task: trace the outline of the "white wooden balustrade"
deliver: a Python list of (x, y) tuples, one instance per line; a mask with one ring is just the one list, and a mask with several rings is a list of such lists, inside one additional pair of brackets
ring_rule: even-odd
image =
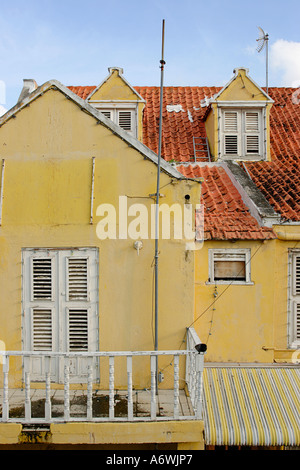
[[(200, 342), (193, 329), (188, 329), (187, 336), (187, 349), (171, 351), (107, 352), (82, 352), (62, 353), (29, 351), (25, 352), (13, 351), (6, 351), (0, 352), (0, 361), (3, 365), (3, 386), (0, 396), (2, 395), (2, 417), (0, 413), (0, 422), (47, 423), (61, 421), (65, 422), (72, 421), (120, 421), (124, 420), (131, 421), (139, 420), (202, 419), (202, 377), (204, 361), (203, 354), (196, 351), (195, 346)], [(133, 357), (150, 357), (149, 377), (151, 386), (148, 392), (150, 400), (149, 416), (137, 417), (134, 412), (133, 394), (137, 392), (133, 383)], [(163, 416), (159, 415), (157, 404), (157, 360), (158, 356), (170, 356), (172, 362), (174, 382), (171, 392), (173, 396), (173, 415)], [(87, 361), (86, 397), (85, 416), (77, 417), (72, 417), (70, 411), (71, 394), (74, 388), (70, 380), (70, 361), (77, 357), (85, 357)], [(108, 382), (109, 388), (107, 392), (108, 406), (108, 413), (106, 417), (93, 416), (93, 393), (95, 388), (94, 371), (95, 364), (103, 357), (108, 357)], [(10, 404), (9, 369), (10, 361), (17, 357), (21, 358), (23, 363), (24, 417), (16, 417), (10, 412), (14, 405), (13, 400)], [(38, 357), (42, 358), (44, 374), (44, 387), (38, 391), (43, 393), (44, 412), (42, 417), (35, 418), (31, 415), (33, 402), (31, 385), (35, 382), (31, 377), (31, 360)], [(51, 362), (54, 358), (64, 362), (63, 391), (63, 414), (59, 417), (55, 417), (52, 412), (51, 385)], [(116, 406), (115, 373), (115, 359), (121, 356), (126, 357), (127, 377), (127, 388), (126, 392), (127, 410), (126, 416), (116, 416), (115, 411)], [(180, 356), (185, 357), (185, 380), (192, 406), (191, 412), (187, 414), (180, 413), (180, 404), (179, 395), (182, 390), (180, 367)]]

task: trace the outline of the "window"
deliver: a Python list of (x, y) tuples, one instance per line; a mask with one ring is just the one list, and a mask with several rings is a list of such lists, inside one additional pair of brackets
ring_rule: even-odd
[(289, 311), (290, 317), (289, 346), (293, 348), (299, 348), (300, 344), (300, 251), (294, 251), (294, 250), (289, 253)]
[(262, 114), (262, 110), (242, 109), (223, 109), (221, 116), (222, 121), (221, 130), (221, 153), (224, 158), (232, 159), (242, 157), (247, 159), (256, 158), (263, 156), (263, 137)]
[(209, 249), (209, 283), (221, 283), (252, 284), (250, 273), (250, 250), (233, 250), (231, 249), (219, 250)]
[[(29, 351), (76, 352), (96, 351), (98, 347), (98, 322), (97, 318), (98, 294), (98, 251), (94, 248), (72, 250), (44, 249), (23, 249), (23, 289), (24, 327), (24, 349)], [(83, 371), (85, 358), (74, 358), (72, 364), (72, 371), (73, 377), (79, 376)], [(39, 376), (43, 375), (41, 359), (33, 360), (33, 372), (38, 381)], [(53, 364), (52, 371), (57, 380), (61, 379), (62, 371), (58, 364)]]
[(101, 112), (103, 114), (121, 127), (123, 129), (132, 134), (136, 137), (136, 117), (135, 119), (136, 111), (133, 109), (118, 109), (116, 108), (108, 109), (102, 108), (98, 108)]

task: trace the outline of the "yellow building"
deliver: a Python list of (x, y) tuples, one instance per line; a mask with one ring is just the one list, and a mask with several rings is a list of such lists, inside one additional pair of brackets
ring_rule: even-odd
[[(154, 351), (154, 267), (153, 210), (156, 190), (160, 88), (156, 87), (132, 87), (123, 76), (123, 69), (114, 66), (100, 86), (71, 86), (67, 88), (53, 80), (38, 88), (35, 82), (26, 82), (18, 104), (2, 118), (0, 133), (2, 145), (1, 216), (1, 285), (3, 341), (5, 351), (24, 351), (4, 364), (3, 402), (1, 432), (6, 434), (4, 443), (28, 442), (28, 424), (37, 422), (35, 404), (29, 400), (30, 392), (45, 388), (44, 423), (50, 424), (42, 440), (51, 444), (92, 444), (104, 445), (163, 446), (168, 449), (231, 448), (297, 448), (300, 444), (299, 423), (299, 327), (300, 297), (299, 282), (300, 250), (299, 103), (297, 89), (269, 88), (268, 94), (256, 84), (246, 68), (238, 68), (225, 87), (168, 87), (164, 88), (160, 201), (162, 213), (159, 246), (159, 351)], [(7, 376), (14, 389), (24, 386), (25, 420), (8, 416)], [(85, 417), (77, 419), (72, 405), (73, 392), (87, 393)], [(106, 388), (107, 407), (105, 419), (99, 416), (101, 393)], [(55, 415), (58, 395), (63, 392), (63, 420)], [(162, 222), (171, 214), (172, 234)], [(172, 390), (171, 417), (165, 401)], [(126, 406), (126, 419), (117, 408), (117, 404)], [(183, 411), (186, 390), (190, 412)], [(202, 344), (201, 355), (195, 352), (196, 343)], [(176, 224), (180, 221), (188, 229), (189, 235)], [(143, 408), (148, 394), (150, 411)], [(203, 383), (203, 393), (195, 389)], [(194, 228), (194, 209), (198, 214)]]
[[(185, 178), (167, 162), (162, 161), (160, 178), (161, 205), (165, 205), (167, 219), (161, 221), (159, 244), (159, 271), (158, 350), (154, 351), (154, 217), (158, 160), (156, 155), (139, 141), (128, 129), (130, 121), (140, 127), (142, 100), (122, 79), (120, 84), (119, 73), (111, 71), (112, 87), (107, 81), (92, 95), (95, 101), (109, 93), (114, 102), (105, 105), (121, 119), (117, 124), (58, 82), (50, 81), (32, 91), (27, 81), (17, 105), (1, 118), (0, 127), (2, 155), (0, 252), (1, 256), (0, 274), (2, 369), (2, 416), (0, 426), (0, 445), (22, 444), (35, 441), (45, 445), (73, 445), (164, 446), (181, 449), (203, 448), (203, 423), (201, 419), (200, 400), (195, 392), (200, 390), (201, 357), (190, 342), (189, 349), (180, 347), (187, 327), (193, 320), (194, 296), (194, 258), (186, 246), (191, 239), (164, 233), (172, 226), (169, 208), (191, 216), (195, 204), (200, 200), (200, 181)], [(188, 380), (191, 394), (186, 397), (185, 374), (194, 373)], [(41, 424), (46, 426), (40, 436), (36, 428)], [(76, 410), (76, 405), (83, 405), (84, 411)], [(115, 102), (115, 92), (123, 101)], [(42, 403), (42, 411), (36, 410)]]
[[(164, 123), (162, 142), (164, 159), (175, 163), (177, 169), (186, 177), (203, 178), (201, 202), (204, 206), (204, 241), (195, 252), (195, 316), (192, 324), (202, 341), (207, 344), (204, 374), (204, 407), (205, 441), (208, 449), (223, 446), (246, 446), (254, 448), (299, 446), (299, 338), (299, 223), (300, 219), (299, 190), (300, 185), (299, 168), (300, 149), (299, 142), (299, 89), (269, 88), (269, 95), (254, 82), (245, 68), (238, 68), (225, 87), (166, 87), (165, 92)], [(144, 142), (152, 149), (158, 148), (150, 125), (157, 107), (154, 88), (149, 87), (135, 88), (147, 102), (144, 112)]]

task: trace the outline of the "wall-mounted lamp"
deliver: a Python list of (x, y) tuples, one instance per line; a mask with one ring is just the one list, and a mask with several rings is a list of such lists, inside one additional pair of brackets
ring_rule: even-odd
[(196, 345), (195, 344), (195, 348), (199, 354), (202, 353), (206, 352), (207, 348), (207, 345), (205, 343), (201, 343)]
[(135, 241), (134, 246), (134, 247), (137, 251), (138, 256), (139, 255), (139, 251), (143, 248), (143, 244), (142, 241), (138, 240), (139, 241)]

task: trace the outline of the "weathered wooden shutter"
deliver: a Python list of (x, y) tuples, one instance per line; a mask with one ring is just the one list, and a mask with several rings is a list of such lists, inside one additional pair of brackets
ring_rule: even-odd
[(290, 313), (291, 317), (289, 323), (289, 330), (290, 346), (293, 348), (299, 348), (300, 344), (300, 252), (291, 252), (289, 256), (289, 275), (288, 279), (289, 281)]
[(260, 152), (259, 139), (260, 141), (259, 132), (259, 113), (256, 111), (245, 111), (245, 136), (246, 142), (245, 146), (246, 154), (259, 154)]
[(88, 300), (88, 258), (68, 258), (68, 300)]
[(52, 300), (52, 258), (33, 258), (32, 263), (32, 294), (33, 300)]
[(246, 135), (246, 153), (249, 154), (259, 154), (259, 136), (247, 135)]
[(300, 341), (300, 302), (295, 302), (295, 339), (296, 341)]
[(224, 146), (226, 155), (238, 155), (238, 115), (237, 111), (224, 111)]
[(256, 111), (248, 111), (245, 113), (245, 117), (246, 123), (245, 122), (246, 132), (258, 132), (259, 130), (259, 113)]
[(132, 129), (132, 115), (131, 111), (119, 111), (118, 116), (118, 123), (120, 127), (127, 131), (131, 131)]
[(225, 154), (228, 155), (237, 155), (238, 153), (238, 137), (234, 135), (225, 135)]
[(300, 297), (300, 255), (294, 255), (293, 262), (293, 294), (294, 296), (299, 295)]
[[(64, 352), (89, 351), (97, 351), (99, 346), (98, 330), (99, 326), (98, 315), (98, 250), (94, 248), (68, 249), (23, 249), (23, 286), (24, 324), (24, 350)], [(70, 358), (70, 373), (74, 381), (78, 380), (83, 381), (87, 376), (87, 358), (77, 356)], [(44, 374), (44, 362), (38, 355), (31, 361), (32, 373), (35, 380), (43, 380)], [(63, 358), (52, 359), (51, 368), (52, 380), (63, 381)]]
[(238, 113), (235, 111), (225, 111), (224, 114), (224, 131), (227, 132), (237, 132), (238, 130)]
[(111, 119), (111, 111), (107, 110), (104, 110), (100, 112), (106, 117), (110, 119)]
[(88, 351), (88, 309), (72, 308), (68, 310), (69, 318), (68, 317), (69, 328), (69, 351)]
[(34, 351), (52, 351), (52, 309), (46, 308), (32, 308), (32, 318), (33, 326), (32, 324), (33, 348)]

